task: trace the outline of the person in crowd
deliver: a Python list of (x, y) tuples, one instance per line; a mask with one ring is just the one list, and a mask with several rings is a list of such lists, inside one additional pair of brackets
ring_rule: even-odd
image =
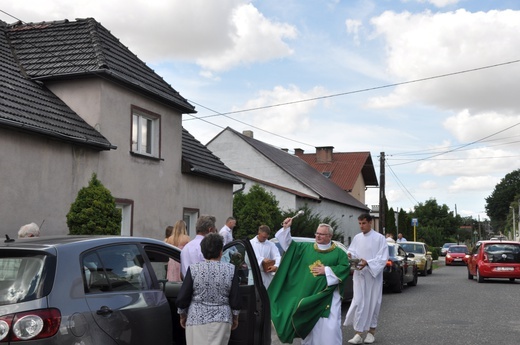
[(291, 217), (283, 221), (283, 228), (278, 231), (275, 236), (285, 253), (278, 269), (268, 289), (270, 300), (272, 322), (280, 341), (286, 343), (291, 343), (295, 337), (302, 338), (302, 344), (342, 344), (341, 313), (341, 300), (346, 279), (350, 272), (350, 264), (346, 253), (332, 242), (333, 228), (327, 224), (320, 224), (316, 230), (314, 243), (306, 242), (296, 242), (292, 240), (290, 228), (292, 221)]
[(40, 235), (40, 229), (38, 225), (36, 223), (32, 222), (32, 223), (21, 226), (18, 232), (18, 238), (22, 238), (39, 237)]
[(407, 241), (406, 238), (404, 238), (402, 233), (398, 233), (397, 243), (398, 241), (398, 243), (402, 242), (406, 242)]
[[(186, 244), (191, 240), (187, 233), (186, 223), (182, 220), (178, 220), (175, 224), (170, 235), (165, 242), (176, 247), (182, 250)], [(180, 263), (172, 259), (169, 259), (167, 270), (167, 280), (171, 282), (177, 282), (181, 281), (181, 277), (180, 272), (181, 270)]]
[(164, 242), (167, 242), (168, 238), (170, 237), (173, 231), (173, 226), (170, 225), (166, 227), (165, 231), (165, 235)]
[(265, 287), (268, 288), (280, 263), (281, 256), (279, 251), (275, 244), (268, 240), (270, 235), (270, 228), (266, 225), (261, 225), (256, 236), (250, 240), (252, 246), (262, 275), (262, 279)]
[[(353, 279), (353, 298), (345, 319), (344, 326), (352, 325), (356, 334), (347, 342), (351, 344), (373, 343), (376, 340), (374, 335), (376, 330), (382, 299), (383, 275), (383, 270), (388, 259), (388, 244), (383, 235), (372, 229), (372, 215), (365, 213), (357, 217), (361, 232), (356, 235), (348, 249), (348, 254), (350, 259), (357, 259), (358, 263), (354, 272)], [(365, 337), (363, 339), (364, 332), (367, 332)]]
[(232, 233), (233, 229), (236, 225), (236, 219), (232, 217), (228, 217), (224, 226), (220, 229), (219, 234), (223, 237), (224, 241), (224, 245), (233, 241), (233, 235)]
[(181, 326), (186, 329), (186, 340), (188, 345), (227, 345), (230, 338), (230, 332), (238, 327), (238, 318), (241, 307), (238, 276), (234, 265), (221, 261), (223, 246), (223, 239), (219, 234), (209, 233), (201, 240), (200, 245), (205, 261), (194, 263), (189, 266), (184, 280), (176, 301)]
[(392, 233), (387, 233), (385, 236), (387, 242), (394, 243), (395, 243), (395, 241)]
[(190, 241), (182, 248), (181, 253), (181, 278), (185, 277), (189, 266), (194, 263), (204, 261), (204, 257), (201, 250), (200, 244), (202, 240), (207, 234), (215, 232), (215, 217), (208, 215), (202, 215), (197, 219), (196, 228), (196, 235), (194, 239)]

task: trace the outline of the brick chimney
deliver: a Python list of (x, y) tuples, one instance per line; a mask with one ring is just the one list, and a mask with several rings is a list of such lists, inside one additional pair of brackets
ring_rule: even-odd
[(304, 154), (304, 150), (300, 148), (296, 148), (294, 149), (294, 153), (296, 156), (300, 156)]
[(332, 162), (333, 158), (333, 146), (325, 146), (321, 147), (316, 147), (316, 159), (317, 163), (328, 163)]
[(242, 134), (245, 136), (252, 138), (253, 138), (253, 131), (251, 130), (244, 130)]

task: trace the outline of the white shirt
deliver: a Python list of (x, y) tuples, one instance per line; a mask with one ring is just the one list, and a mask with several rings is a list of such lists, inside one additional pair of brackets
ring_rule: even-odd
[(264, 272), (262, 267), (262, 263), (264, 259), (268, 259), (275, 260), (274, 266), (279, 267), (281, 257), (278, 249), (274, 243), (268, 240), (261, 242), (259, 241), (257, 235), (254, 238), (250, 240), (252, 246), (261, 272), (262, 278), (264, 285), (267, 289), (270, 283), (274, 276), (275, 272)]
[(233, 241), (232, 230), (226, 225), (224, 225), (219, 232), (219, 233), (223, 238), (224, 242), (223, 244), (225, 245)]
[(201, 251), (200, 243), (204, 237), (203, 235), (196, 235), (196, 237), (185, 245), (181, 251), (181, 271), (182, 277), (185, 277), (188, 268), (191, 264), (204, 261), (204, 257)]

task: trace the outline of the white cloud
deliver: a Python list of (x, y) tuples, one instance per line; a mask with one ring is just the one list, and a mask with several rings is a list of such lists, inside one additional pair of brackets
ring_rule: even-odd
[[(288, 106), (277, 106), (272, 108), (268, 108), (252, 112), (254, 115), (254, 125), (268, 131), (280, 134), (286, 134), (301, 131), (309, 129), (310, 124), (310, 120), (309, 116), (313, 108), (317, 106), (320, 101), (314, 99), (313, 101), (301, 102)], [(290, 102), (305, 99), (311, 99), (325, 95), (327, 92), (323, 87), (316, 87), (307, 91), (302, 91), (296, 85), (291, 85), (287, 88), (278, 85), (271, 90), (262, 90), (258, 92), (258, 97), (247, 102), (241, 109), (251, 109)]]
[(345, 22), (346, 28), (348, 33), (353, 35), (353, 39), (356, 44), (359, 45), (359, 31), (362, 26), (362, 22), (359, 20), (347, 19)]
[(238, 64), (246, 64), (254, 62), (260, 62), (283, 57), (290, 55), (292, 51), (288, 45), (284, 42), (283, 38), (294, 39), (297, 35), (297, 30), (291, 25), (272, 22), (266, 18), (251, 4), (247, 4), (236, 7), (233, 11), (232, 20), (234, 28), (232, 38), (232, 46), (221, 52), (212, 52), (204, 57), (197, 59), (198, 63), (204, 68), (216, 71), (226, 70)]
[[(129, 47), (135, 54), (148, 63), (155, 63), (169, 59), (197, 60), (204, 69), (212, 71), (221, 71), (240, 64), (246, 64), (284, 57), (289, 55), (293, 52), (284, 40), (297, 37), (297, 30), (291, 25), (271, 21), (258, 11), (249, 0), (220, 0), (216, 1), (198, 0), (155, 0), (151, 1), (101, 0), (82, 0), (74, 1), (64, 0), (44, 1), (18, 0), (8, 6), (15, 16), (26, 22), (35, 22), (92, 17), (113, 33), (123, 44)], [(9, 22), (16, 20), (5, 20)]]
[(501, 179), (494, 176), (463, 176), (457, 178), (453, 181), (449, 187), (449, 192), (452, 193), (458, 192), (479, 191), (492, 191), (497, 184)]
[[(403, 82), (449, 74), (517, 60), (518, 56), (516, 47), (520, 46), (520, 11), (505, 10), (472, 13), (465, 10), (458, 10), (454, 12), (434, 13), (427, 11), (416, 14), (405, 12), (398, 13), (387, 11), (371, 20), (375, 30), (375, 37), (384, 37), (386, 41), (387, 63), (388, 72), (395, 77), (395, 82)], [(419, 101), (445, 109), (468, 109), (473, 112), (495, 111), (508, 113), (520, 106), (516, 92), (520, 85), (520, 79), (513, 77), (520, 73), (520, 63), (513, 63), (508, 65), (398, 86), (389, 96), (371, 99), (370, 105), (380, 107), (391, 107)]]
[(438, 183), (432, 180), (429, 180), (422, 183), (421, 183), (420, 187), (423, 189), (430, 190), (438, 188)]

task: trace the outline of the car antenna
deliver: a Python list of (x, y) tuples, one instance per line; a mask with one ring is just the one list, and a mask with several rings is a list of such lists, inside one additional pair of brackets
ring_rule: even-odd
[(10, 238), (8, 234), (5, 235), (6, 239), (4, 242), (7, 243), (13, 242), (16, 240), (11, 238)]

